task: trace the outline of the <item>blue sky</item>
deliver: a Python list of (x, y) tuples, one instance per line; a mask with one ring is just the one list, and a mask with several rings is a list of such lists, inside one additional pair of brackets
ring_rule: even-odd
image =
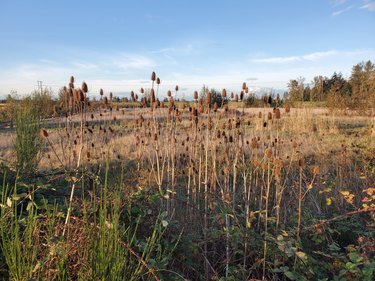
[(334, 71), (342, 72), (345, 77), (349, 77), (353, 64), (370, 59), (375, 62), (375, 0), (254, 0), (158, 1), (102, 1), (0, 0), (0, 97), (4, 97), (15, 89), (19, 95), (28, 94), (37, 88), (37, 81), (41, 80), (56, 93), (59, 88), (67, 84), (71, 75), (76, 76), (76, 87), (86, 80), (91, 94), (97, 94), (102, 87), (105, 92), (123, 93), (132, 90), (138, 91), (140, 87), (149, 87), (151, 71), (155, 71), (162, 81), (161, 91), (166, 91), (178, 83), (186, 96), (190, 97), (195, 89), (199, 90), (203, 84), (220, 89), (224, 87), (237, 92), (245, 80), (252, 89), (266, 88), (285, 89), (289, 80), (303, 76), (308, 82), (316, 75), (331, 76)]

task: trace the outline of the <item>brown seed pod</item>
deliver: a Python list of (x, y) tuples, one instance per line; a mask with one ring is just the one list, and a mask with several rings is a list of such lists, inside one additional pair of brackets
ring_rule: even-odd
[(102, 88), (100, 90), (100, 95), (103, 96), (104, 92)]
[(112, 102), (113, 97), (113, 93), (111, 92), (109, 93), (110, 101)]
[(167, 93), (168, 97), (171, 97), (172, 94), (170, 90), (169, 89)]
[(79, 101), (83, 102), (85, 99), (85, 97), (83, 92), (80, 88), (78, 91), (79, 99)]
[(231, 92), (231, 99), (234, 99), (234, 92)]
[(235, 97), (235, 101), (238, 102), (239, 100), (238, 94), (236, 94)]
[(272, 120), (272, 113), (270, 112), (268, 112), (267, 118), (268, 120)]
[(88, 88), (86, 82), (82, 82), (82, 90), (85, 94), (86, 93), (88, 92)]
[(285, 112), (288, 113), (290, 112), (290, 107), (288, 103), (285, 108)]
[(271, 148), (267, 148), (265, 151), (265, 158), (267, 159), (271, 158), (272, 154), (272, 149)]
[(243, 82), (242, 86), (242, 90), (245, 90), (247, 86), (246, 83), (247, 82)]
[(48, 133), (45, 129), (41, 128), (43, 129), (40, 129), (40, 136), (46, 138), (48, 137)]
[(227, 93), (225, 88), (223, 89), (222, 90), (221, 96), (224, 98), (227, 96)]
[(279, 108), (276, 108), (274, 114), (275, 112), (275, 115), (276, 119), (280, 119), (281, 117), (280, 111)]
[(153, 81), (155, 81), (156, 77), (156, 76), (155, 72), (152, 72), (151, 79)]
[(175, 87), (175, 91), (178, 91), (179, 90), (179, 86), (177, 84)]
[(304, 162), (303, 158), (301, 158), (298, 160), (298, 164), (300, 168), (303, 166)]
[(209, 105), (211, 104), (211, 94), (212, 93), (208, 92), (206, 98), (206, 104)]
[(157, 77), (156, 82), (157, 85), (160, 85), (161, 82), (159, 77)]
[(144, 94), (144, 88), (141, 88), (140, 91), (141, 94)]
[(70, 83), (73, 84), (74, 82), (74, 76), (71, 76), (70, 79)]
[(198, 92), (196, 91), (194, 91), (194, 99), (197, 100), (198, 98)]

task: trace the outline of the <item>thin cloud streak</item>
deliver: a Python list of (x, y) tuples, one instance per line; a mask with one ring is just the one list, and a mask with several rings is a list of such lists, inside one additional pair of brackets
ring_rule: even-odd
[(250, 62), (255, 63), (278, 64), (283, 64), (299, 62), (304, 62), (308, 61), (313, 62), (321, 60), (325, 58), (328, 58), (338, 56), (349, 56), (349, 57), (353, 56), (364, 55), (373, 53), (373, 51), (371, 50), (362, 50), (346, 52), (347, 51), (328, 50), (330, 51), (320, 52), (316, 52), (304, 55), (299, 56), (295, 56), (275, 57), (263, 58), (251, 59)]
[(372, 2), (368, 3), (360, 7), (360, 9), (364, 9), (371, 12), (375, 12), (375, 2)]
[(332, 16), (335, 17), (336, 17), (343, 14), (344, 13), (348, 12), (354, 8), (354, 6), (349, 6), (344, 9), (339, 10), (332, 13)]

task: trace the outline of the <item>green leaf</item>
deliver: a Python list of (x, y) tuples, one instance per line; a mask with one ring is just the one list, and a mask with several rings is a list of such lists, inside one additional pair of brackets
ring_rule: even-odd
[(296, 274), (290, 271), (286, 271), (285, 270), (284, 275), (291, 280), (297, 280), (298, 277), (295, 275)]

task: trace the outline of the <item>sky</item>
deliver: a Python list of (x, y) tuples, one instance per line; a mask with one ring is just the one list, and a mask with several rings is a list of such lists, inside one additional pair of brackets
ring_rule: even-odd
[(66, 0), (62, 1), (40, 0), (0, 0), (0, 98), (14, 92), (23, 97), (37, 89), (38, 81), (42, 81), (44, 87), (51, 88), (55, 95), (61, 87), (68, 85), (70, 76), (75, 76), (75, 86), (79, 88), (83, 80), (87, 83), (90, 95), (98, 95), (100, 88), (115, 95), (122, 95), (132, 90), (138, 92), (141, 87), (150, 87), (150, 78), (153, 70), (161, 80), (160, 93), (164, 93), (178, 84), (184, 97), (188, 98), (204, 84), (211, 88), (225, 88), (230, 91), (239, 91), (245, 81), (251, 90), (268, 89), (286, 89), (289, 80), (304, 77), (307, 83), (318, 75), (330, 76), (335, 72), (341, 72), (346, 78), (350, 77), (352, 66), (362, 61), (375, 60), (375, 0), (190, 0), (158, 1), (144, 0), (130, 1)]

